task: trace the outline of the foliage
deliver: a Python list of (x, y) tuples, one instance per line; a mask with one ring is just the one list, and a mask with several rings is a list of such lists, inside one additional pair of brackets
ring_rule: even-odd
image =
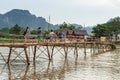
[(11, 33), (9, 34), (14, 34), (19, 35), (21, 30), (21, 28), (17, 23), (16, 25), (11, 28), (10, 28), (9, 32)]
[(75, 28), (75, 26), (71, 24), (67, 24), (65, 21), (63, 24), (59, 26), (60, 29), (65, 30), (74, 30)]
[(76, 28), (78, 29), (79, 30), (83, 29), (84, 28), (80, 26)]
[(100, 38), (102, 36), (108, 36), (107, 31), (107, 26), (103, 24), (98, 24), (97, 26), (93, 27), (93, 29), (92, 33), (94, 33), (94, 35), (98, 38)]
[(115, 46), (120, 48), (120, 44), (115, 44)]
[(111, 18), (109, 22), (107, 22), (107, 24), (109, 28), (110, 32), (112, 36), (115, 36), (116, 40), (119, 33), (120, 35), (120, 17), (116, 17), (112, 19)]
[(0, 30), (1, 33), (9, 34), (9, 28), (6, 27), (1, 29)]
[(92, 34), (93, 32), (95, 36), (96, 37), (100, 38), (101, 36), (105, 36), (110, 38), (114, 36), (115, 36), (115, 37), (117, 41), (118, 34), (120, 34), (120, 17), (116, 17), (112, 19), (111, 19), (107, 22), (103, 24), (99, 24), (94, 27), (93, 28)]
[(30, 34), (37, 34), (37, 32), (38, 31), (34, 30), (29, 31), (32, 33)]

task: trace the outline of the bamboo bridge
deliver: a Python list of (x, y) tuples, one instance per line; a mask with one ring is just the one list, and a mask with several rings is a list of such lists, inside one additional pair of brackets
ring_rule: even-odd
[[(54, 55), (59, 52), (60, 53), (66, 57), (64, 58), (66, 58), (69, 52), (68, 48), (72, 48), (70, 47), (74, 48), (70, 50), (75, 54), (73, 55), (78, 56), (80, 54), (79, 50), (83, 50), (85, 57), (87, 54), (87, 49), (91, 49), (89, 50), (94, 54), (92, 55), (102, 53), (112, 50), (116, 49), (115, 48), (115, 47), (112, 43), (108, 42), (94, 42), (96, 41), (92, 42), (94, 41), (90, 42), (84, 41), (83, 42), (74, 40), (75, 41), (61, 41), (63, 42), (59, 41), (52, 42), (48, 41), (43, 41), (35, 42), (37, 41), (25, 42), (13, 42), (15, 41), (6, 43), (0, 43), (0, 48), (6, 47), (10, 49), (9, 50), (7, 54), (7, 61), (3, 55), (5, 54), (1, 52), (3, 51), (1, 49), (0, 51), (0, 55), (3, 59), (5, 62), (5, 63), (9, 64), (12, 60), (10, 59), (12, 55), (12, 54), (16, 53), (15, 54), (17, 53), (17, 55), (14, 60), (18, 57), (21, 57), (20, 54), (23, 53), (25, 58), (27, 58), (23, 60), (25, 60), (25, 64), (26, 62), (29, 66), (30, 62), (31, 57), (29, 55), (33, 54), (31, 55), (33, 55), (32, 59), (34, 63), (38, 57), (42, 55), (40, 54), (45, 54), (48, 60), (50, 61), (52, 60)], [(31, 50), (32, 48), (32, 53), (30, 53), (28, 48), (31, 47), (32, 47)], [(16, 49), (20, 49), (19, 51), (15, 51)], [(57, 50), (57, 52), (55, 52), (55, 47)]]

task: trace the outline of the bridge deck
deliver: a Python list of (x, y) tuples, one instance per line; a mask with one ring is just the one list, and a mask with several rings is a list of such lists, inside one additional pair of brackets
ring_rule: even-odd
[[(36, 42), (32, 42), (26, 43), (25, 42), (21, 43), (17, 42), (13, 43), (0, 43), (0, 47), (8, 47), (9, 49), (8, 58), (7, 63), (9, 63), (11, 54), (12, 53), (12, 49), (15, 48), (23, 48), (24, 50), (24, 51), (28, 65), (29, 63), (29, 58), (27, 50), (27, 47), (32, 46), (34, 47), (34, 52), (33, 53), (34, 57), (34, 61), (35, 61), (36, 53), (37, 49), (36, 51), (38, 45), (39, 46), (46, 46), (47, 47), (47, 51), (49, 60), (51, 60), (53, 55), (54, 47), (55, 46), (63, 46), (64, 48), (65, 49), (66, 45), (70, 45), (74, 46), (77, 53), (77, 48), (76, 43), (78, 45), (80, 45), (78, 44), (83, 45), (84, 51), (86, 56), (86, 47), (88, 46), (85, 46), (90, 44), (92, 49), (92, 45), (93, 46), (94, 46), (93, 49), (95, 46), (94, 45), (98, 45), (98, 49), (100, 46), (103, 47), (103, 51), (105, 47), (100, 45), (106, 45), (110, 47), (106, 47), (106, 50), (110, 50), (111, 48), (111, 51), (114, 47), (112, 43), (106, 42), (108, 43), (98, 42), (83, 42), (71, 41), (59, 42), (61, 41), (57, 42), (50, 42), (46, 41), (42, 42), (38, 42), (40, 43)], [(53, 46), (52, 51), (52, 53), (50, 53), (50, 51), (48, 47), (49, 46)], [(66, 54), (67, 50), (67, 49), (63, 51), (65, 51), (65, 56), (67, 56), (67, 52)], [(69, 46), (66, 47), (68, 48)], [(77, 54), (78, 56), (78, 53)]]
[(47, 46), (51, 45), (62, 46), (60, 45), (73, 44), (102, 44), (111, 45), (113, 44), (109, 42), (105, 43), (101, 42), (103, 43), (99, 42), (78, 42), (72, 41), (68, 41), (66, 42), (41, 42), (37, 43), (39, 42), (29, 43), (18, 43), (20, 42), (16, 43), (0, 43), (0, 47), (17, 47), (21, 48), (19, 47), (23, 48), (22, 47), (35, 46), (39, 45), (40, 46), (46, 46), (47, 44)]

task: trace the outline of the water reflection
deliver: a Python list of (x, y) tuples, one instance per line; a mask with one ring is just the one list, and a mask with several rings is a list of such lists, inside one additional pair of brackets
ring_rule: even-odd
[(13, 65), (9, 64), (11, 65), (7, 64), (9, 65), (4, 65), (2, 69), (0, 70), (5, 70), (1, 72), (3, 73), (7, 73), (8, 75), (8, 77), (4, 77), (4, 80), (39, 80), (43, 79), (43, 80), (47, 79), (50, 80), (54, 80), (58, 79), (59, 80), (63, 80), (65, 77), (65, 73), (70, 71), (71, 69), (71, 67), (76, 67), (75, 70), (77, 67), (77, 59), (76, 57), (74, 65), (72, 66), (70, 66), (70, 63), (68, 59), (67, 58), (65, 59), (57, 66), (54, 65), (53, 61), (45, 62), (46, 65), (40, 66), (42, 64), (38, 64), (34, 63), (34, 65), (26, 66), (28, 65), (20, 64), (13, 64), (15, 65), (11, 64)]
[[(13, 80), (14, 79), (14, 80), (28, 80), (29, 79), (27, 74), (28, 74), (28, 71), (29, 71), (29, 66), (25, 66), (25, 67), (23, 67), (20, 71), (17, 71), (17, 68), (19, 69), (17, 64), (17, 66), (13, 66), (8, 64), (7, 67), (8, 68), (8, 80)], [(16, 69), (15, 68), (16, 68)], [(15, 69), (15, 70), (14, 69)]]
[(106, 53), (93, 56), (83, 56), (85, 57), (76, 56), (76, 57), (72, 55), (71, 57), (69, 54), (67, 58), (61, 57), (59, 55), (60, 59), (58, 61), (58, 57), (56, 57), (52, 60), (54, 61), (41, 60), (43, 61), (36, 61), (36, 63), (34, 63), (28, 66), (23, 63), (24, 64), (12, 64), (8, 65), (4, 64), (0, 64), (0, 79), (3, 80), (108, 80), (106, 79), (113, 80), (120, 80), (120, 49), (110, 52), (108, 52)]

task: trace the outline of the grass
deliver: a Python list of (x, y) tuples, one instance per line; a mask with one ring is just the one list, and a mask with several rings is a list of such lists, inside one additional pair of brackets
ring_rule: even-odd
[(11, 38), (0, 38), (0, 43), (4, 43), (9, 42), (9, 43), (14, 42), (23, 42), (23, 39), (19, 39)]
[(115, 43), (116, 48), (120, 48), (120, 43), (116, 44)]

